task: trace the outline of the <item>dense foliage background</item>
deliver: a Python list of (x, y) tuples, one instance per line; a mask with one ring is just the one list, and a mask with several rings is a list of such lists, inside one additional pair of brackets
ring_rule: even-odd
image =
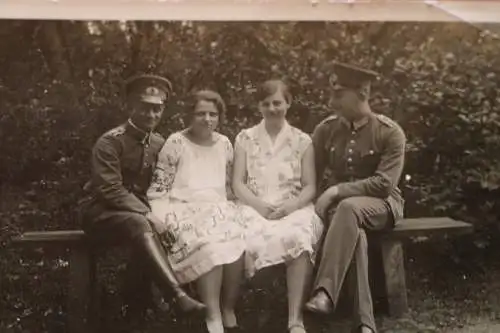
[[(409, 141), (405, 173), (410, 180), (405, 183), (408, 216), (447, 215), (474, 223), (477, 229), (474, 235), (456, 240), (429, 245), (426, 252), (420, 247), (409, 251), (410, 259), (420, 255), (420, 263), (452, 268), (455, 276), (465, 277), (488, 270), (487, 259), (494, 256), (498, 248), (498, 230), (500, 170), (500, 98), (498, 86), (500, 74), (500, 45), (495, 37), (466, 23), (378, 23), (312, 22), (306, 23), (94, 22), (4, 20), (0, 22), (0, 177), (0, 278), (0, 332), (35, 332), (37, 327), (52, 332), (63, 329), (60, 323), (64, 318), (64, 284), (64, 259), (49, 260), (43, 252), (23, 254), (9, 247), (9, 238), (20, 231), (79, 227), (75, 219), (74, 205), (81, 195), (81, 187), (87, 179), (89, 151), (97, 136), (127, 118), (120, 85), (126, 77), (139, 72), (155, 73), (169, 77), (175, 85), (175, 95), (170, 107), (171, 116), (166, 117), (159, 129), (165, 136), (182, 127), (183, 100), (190, 91), (199, 88), (211, 88), (221, 93), (229, 107), (228, 120), (221, 130), (232, 138), (241, 128), (254, 124), (257, 120), (252, 92), (260, 81), (273, 77), (287, 79), (294, 93), (294, 103), (290, 117), (293, 124), (309, 132), (328, 114), (328, 65), (331, 60), (348, 62), (379, 71), (383, 77), (373, 88), (372, 108), (398, 120), (406, 131)], [(32, 318), (31, 324), (21, 324), (25, 318)]]

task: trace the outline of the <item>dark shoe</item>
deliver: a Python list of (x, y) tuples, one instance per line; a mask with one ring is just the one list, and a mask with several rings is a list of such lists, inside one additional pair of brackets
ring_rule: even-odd
[(202, 303), (196, 300), (191, 297), (178, 286), (174, 286), (176, 287), (173, 287), (177, 300), (177, 304), (178, 303), (180, 308), (185, 312), (204, 311), (207, 307)]
[(145, 233), (139, 240), (139, 246), (141, 246), (149, 260), (154, 271), (160, 288), (161, 288), (165, 291), (169, 290), (173, 292), (179, 306), (182, 311), (186, 312), (201, 311), (205, 310), (206, 306), (198, 301), (192, 298), (181, 288), (173, 270), (169, 259), (163, 248), (161, 243), (153, 233)]
[(227, 333), (238, 333), (243, 332), (243, 329), (239, 326), (234, 326), (230, 327), (224, 327), (224, 332)]
[(306, 310), (314, 313), (323, 314), (331, 314), (333, 311), (333, 305), (331, 300), (327, 294), (323, 291), (319, 291), (310, 301), (305, 304), (305, 308)]

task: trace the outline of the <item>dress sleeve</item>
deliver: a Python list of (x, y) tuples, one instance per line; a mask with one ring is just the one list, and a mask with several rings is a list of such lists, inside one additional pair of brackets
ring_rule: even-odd
[(247, 151), (248, 143), (249, 139), (250, 139), (248, 134), (246, 130), (243, 130), (236, 136), (235, 141), (235, 145), (234, 143), (235, 148), (238, 147), (242, 149), (243, 151)]
[(225, 141), (224, 143), (225, 149), (224, 149), (226, 156), (226, 191), (228, 199), (231, 200), (236, 198), (232, 188), (232, 176), (233, 172), (234, 154), (234, 150), (232, 145), (229, 139), (225, 137)]
[(160, 198), (166, 195), (170, 191), (176, 175), (178, 163), (182, 153), (183, 148), (182, 139), (178, 133), (173, 133), (166, 141), (159, 154), (157, 164), (153, 176), (152, 181), (147, 193), (149, 201)]
[(302, 158), (304, 154), (309, 147), (312, 143), (312, 140), (310, 136), (306, 133), (301, 133), (300, 137), (299, 138), (299, 145), (298, 145), (300, 157)]
[(312, 143), (314, 148), (315, 162), (316, 171), (317, 187), (317, 196), (321, 195), (326, 188), (325, 179), (326, 177), (325, 172), (327, 164), (327, 159), (328, 153), (325, 147), (325, 142), (327, 139), (327, 127), (324, 123), (320, 123), (314, 130), (312, 136)]

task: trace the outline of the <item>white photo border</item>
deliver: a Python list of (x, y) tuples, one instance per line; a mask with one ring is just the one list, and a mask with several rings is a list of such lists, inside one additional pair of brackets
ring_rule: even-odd
[(330, 0), (1, 0), (0, 5), (0, 18), (7, 19), (103, 20), (176, 20), (199, 21), (383, 21), (424, 21), (442, 22), (465, 21), (472, 23), (489, 23), (500, 22), (500, 0)]

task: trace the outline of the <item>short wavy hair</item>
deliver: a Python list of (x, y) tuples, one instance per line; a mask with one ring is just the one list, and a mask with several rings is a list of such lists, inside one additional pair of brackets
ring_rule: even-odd
[(214, 104), (219, 113), (219, 124), (224, 123), (226, 118), (226, 111), (227, 113), (226, 105), (223, 99), (220, 94), (211, 90), (205, 89), (203, 90), (199, 90), (193, 93), (190, 97), (188, 103), (188, 111), (186, 115), (186, 120), (189, 124), (191, 122), (192, 116), (197, 104), (202, 101), (211, 102)]
[(284, 81), (277, 79), (272, 79), (266, 81), (259, 85), (257, 89), (256, 94), (257, 101), (261, 102), (268, 97), (280, 91), (283, 95), (288, 104), (292, 104), (293, 97), (290, 91), (289, 87)]

